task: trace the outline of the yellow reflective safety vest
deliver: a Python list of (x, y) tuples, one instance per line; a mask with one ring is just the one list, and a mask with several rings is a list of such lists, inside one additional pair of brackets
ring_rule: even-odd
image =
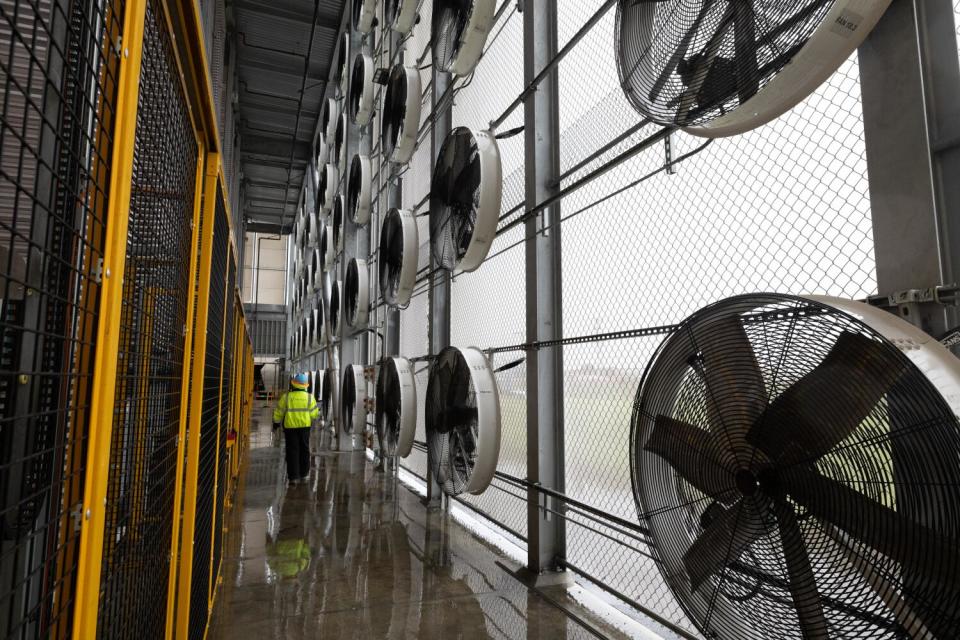
[(315, 398), (312, 393), (304, 390), (291, 390), (283, 394), (280, 398), (278, 404), (273, 413), (273, 423), (283, 423), (283, 428), (301, 428), (310, 427), (312, 423), (319, 415), (319, 409)]

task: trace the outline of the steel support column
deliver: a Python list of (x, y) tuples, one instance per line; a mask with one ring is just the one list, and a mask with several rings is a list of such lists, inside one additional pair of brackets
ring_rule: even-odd
[[(530, 482), (562, 493), (564, 489), (564, 467), (562, 346), (529, 351), (527, 355), (527, 477)], [(560, 204), (556, 203), (525, 222), (527, 342), (557, 340), (562, 334), (561, 299), (560, 224)], [(559, 138), (558, 75), (555, 68), (526, 98), (524, 102), (526, 203), (528, 210), (555, 194), (560, 171)], [(528, 493), (528, 571), (535, 576), (560, 571), (558, 559), (564, 556), (565, 530), (563, 520), (549, 513), (544, 506), (559, 512), (563, 507), (559, 504), (544, 504), (544, 500), (555, 502), (532, 488)], [(552, 0), (527, 0), (524, 9), (524, 83), (529, 84), (557, 53), (557, 6)]]
[[(958, 282), (960, 263), (960, 174), (960, 76), (952, 1), (948, 0), (895, 0), (859, 52), (866, 146), (879, 294), (886, 295), (905, 290)], [(904, 306), (899, 313), (934, 336), (957, 324), (957, 311), (937, 305)]]
[[(443, 269), (439, 269), (431, 251), (430, 257), (429, 298), (429, 353), (436, 354), (450, 345), (451, 295), (451, 273)], [(434, 117), (434, 124), (431, 134), (431, 177), (441, 147), (452, 126), (452, 100), (447, 100), (445, 94), (452, 81), (451, 74), (440, 71), (435, 64), (432, 68), (432, 113)], [(428, 469), (428, 490), (427, 503), (429, 508), (439, 508), (442, 503), (442, 490)]]

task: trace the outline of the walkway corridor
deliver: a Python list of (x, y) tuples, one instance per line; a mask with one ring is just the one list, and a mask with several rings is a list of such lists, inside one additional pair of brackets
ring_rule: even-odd
[(209, 639), (232, 640), (239, 638), (337, 638), (548, 638), (552, 640), (620, 636), (583, 610), (558, 587), (547, 593), (552, 601), (561, 602), (593, 627), (592, 631), (525, 586), (497, 564), (501, 557), (443, 512), (428, 513), (414, 492), (373, 469), (363, 452), (316, 454), (309, 484), (285, 488), (280, 449), (271, 445), (269, 416), (261, 412), (259, 424), (252, 425), (249, 463), (234, 499), (240, 502), (227, 532), (223, 569), (223, 586), (217, 598)]

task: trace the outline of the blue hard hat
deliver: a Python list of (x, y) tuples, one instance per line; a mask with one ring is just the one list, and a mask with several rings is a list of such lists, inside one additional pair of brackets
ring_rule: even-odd
[(293, 376), (292, 380), (292, 384), (299, 387), (306, 388), (309, 384), (309, 377), (307, 373), (298, 373)]

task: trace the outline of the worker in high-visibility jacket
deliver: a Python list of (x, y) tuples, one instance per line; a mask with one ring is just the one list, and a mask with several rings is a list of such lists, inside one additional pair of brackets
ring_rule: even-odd
[(298, 373), (291, 378), (290, 390), (281, 396), (273, 413), (273, 429), (283, 428), (286, 449), (285, 454), (288, 479), (290, 484), (306, 483), (310, 468), (310, 451), (309, 447), (310, 429), (314, 420), (319, 416), (319, 409), (314, 395), (309, 392), (309, 376), (304, 373)]

